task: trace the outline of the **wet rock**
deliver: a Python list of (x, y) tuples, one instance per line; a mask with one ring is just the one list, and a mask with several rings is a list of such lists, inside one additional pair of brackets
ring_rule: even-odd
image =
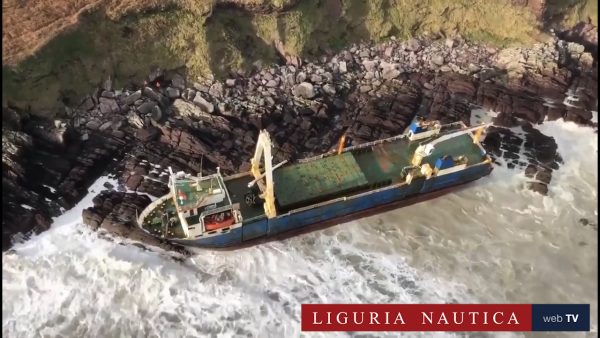
[(549, 121), (552, 121), (564, 118), (565, 114), (565, 109), (561, 107), (549, 107), (547, 113), (547, 117)]
[(531, 190), (545, 196), (548, 194), (548, 188), (547, 184), (540, 182), (527, 182), (527, 188)]

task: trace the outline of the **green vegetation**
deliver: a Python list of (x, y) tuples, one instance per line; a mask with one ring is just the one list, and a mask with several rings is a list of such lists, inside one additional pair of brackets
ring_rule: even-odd
[(111, 20), (98, 13), (85, 18), (77, 30), (59, 36), (36, 54), (14, 68), (3, 68), (3, 103), (23, 108), (30, 107), (33, 114), (49, 114), (60, 113), (63, 102), (73, 105), (92, 88), (110, 76), (117, 88), (142, 81), (145, 75), (155, 66), (167, 69), (185, 66), (190, 79), (211, 73), (224, 77), (230, 70), (247, 70), (255, 60), (274, 61), (277, 56), (274, 46), (274, 41), (281, 40), (287, 53), (294, 55), (315, 55), (326, 49), (341, 49), (349, 43), (368, 39), (380, 40), (392, 35), (402, 38), (428, 33), (451, 35), (458, 33), (471, 39), (502, 46), (530, 42), (538, 24), (527, 9), (510, 6), (507, 1), (487, 0), (458, 0), (454, 1), (434, 0), (302, 0), (292, 8), (290, 0), (257, 1), (257, 3), (287, 10), (264, 13), (253, 13), (229, 7), (211, 7), (212, 2), (184, 0), (177, 6), (165, 7), (163, 11), (136, 12)]
[(581, 21), (587, 21), (589, 17), (593, 24), (597, 26), (598, 24), (598, 4), (597, 0), (547, 0), (547, 13), (549, 18), (553, 21), (564, 27), (571, 27)]

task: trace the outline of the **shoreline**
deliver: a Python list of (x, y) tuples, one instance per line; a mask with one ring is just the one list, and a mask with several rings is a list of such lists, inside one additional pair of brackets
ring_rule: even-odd
[[(2, 115), (7, 128), (3, 128), (3, 209), (7, 211), (4, 217), (3, 251), (10, 247), (10, 238), (14, 233), (41, 232), (49, 227), (50, 218), (75, 205), (85, 194), (89, 185), (108, 170), (118, 178), (119, 185), (94, 198), (94, 206), (83, 211), (83, 222), (96, 229), (100, 227), (129, 238), (137, 236), (129, 224), (136, 208), (143, 208), (151, 199), (138, 193), (160, 196), (166, 191), (166, 167), (197, 174), (202, 163), (205, 174), (219, 166), (225, 174), (247, 169), (258, 129), (269, 129), (277, 146), (273, 161), (292, 160), (329, 151), (344, 131), (355, 145), (401, 133), (416, 114), (446, 122), (459, 121), (469, 123), (472, 110), (477, 107), (498, 112), (493, 122), (500, 127), (522, 126), (525, 135), (514, 135), (499, 127), (485, 143), (486, 149), (496, 158), (502, 157), (523, 170), (532, 180), (531, 189), (543, 194), (551, 180), (551, 171), (560, 167), (561, 159), (552, 140), (530, 126), (545, 120), (563, 119), (595, 127), (590, 110), (597, 109), (597, 60), (581, 46), (554, 38), (549, 42), (526, 49), (493, 50), (461, 39), (388, 41), (382, 43), (353, 45), (333, 56), (325, 56), (313, 62), (295, 60), (285, 65), (258, 67), (250, 77), (237, 76), (223, 81), (205, 79), (191, 84), (179, 73), (158, 70), (149, 75), (145, 87), (134, 90), (116, 90), (109, 81), (70, 110), (69, 119), (43, 120), (10, 110)], [(515, 155), (523, 144), (531, 149), (530, 157), (521, 159)]]

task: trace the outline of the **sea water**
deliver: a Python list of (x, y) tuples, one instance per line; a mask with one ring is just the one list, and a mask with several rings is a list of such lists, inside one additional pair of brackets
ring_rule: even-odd
[[(180, 262), (162, 250), (146, 251), (118, 239), (110, 240), (81, 224), (81, 210), (92, 205), (91, 200), (111, 178), (102, 177), (90, 189), (90, 194), (74, 208), (55, 220), (52, 228), (3, 254), (2, 301), (2, 337), (218, 337), (391, 337), (399, 334), (304, 333), (300, 331), (300, 303), (591, 303), (592, 332), (582, 336), (597, 336), (597, 225), (598, 221), (597, 200), (597, 134), (591, 127), (582, 127), (562, 121), (544, 123), (536, 128), (554, 138), (565, 164), (553, 173), (547, 197), (527, 190), (523, 170), (496, 166), (491, 175), (443, 197), (281, 241), (277, 241), (229, 252), (195, 250), (195, 255)], [(402, 336), (444, 337), (466, 335), (445, 333), (410, 333)], [(478, 333), (478, 337), (515, 337), (527, 335), (520, 333)]]

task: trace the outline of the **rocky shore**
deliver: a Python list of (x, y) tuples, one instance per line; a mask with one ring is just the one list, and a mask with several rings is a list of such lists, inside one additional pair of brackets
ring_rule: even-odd
[[(485, 146), (496, 160), (525, 171), (532, 190), (545, 194), (553, 172), (562, 162), (555, 142), (531, 126), (545, 120), (563, 119), (585, 125), (594, 125), (590, 111), (597, 109), (597, 40), (590, 42), (589, 27), (578, 26), (577, 31), (564, 32), (530, 48), (497, 49), (473, 44), (460, 38), (431, 40), (425, 39), (397, 40), (393, 38), (383, 43), (354, 45), (336, 54), (308, 60), (281, 53), (282, 65), (255, 64), (252, 75), (234, 74), (223, 80), (208, 78), (186, 81), (185, 70), (154, 70), (142, 88), (114, 88), (110, 79), (75, 106), (67, 108), (64, 118), (46, 121), (9, 109), (3, 110), (3, 251), (9, 247), (14, 234), (29, 234), (47, 229), (53, 217), (74, 206), (87, 192), (88, 185), (105, 172), (116, 173), (120, 184), (116, 187), (109, 186), (94, 199), (94, 206), (83, 211), (83, 222), (93, 228), (172, 250), (182, 250), (148, 237), (134, 226), (135, 215), (151, 202), (147, 195), (158, 197), (167, 192), (167, 167), (192, 173), (214, 171), (217, 165), (225, 175), (247, 170), (259, 130), (268, 129), (274, 142), (274, 161), (293, 160), (331, 150), (344, 132), (354, 145), (401, 133), (416, 115), (448, 122), (461, 120), (470, 123), (472, 109), (481, 108), (496, 112), (495, 127), (486, 138)], [(523, 134), (516, 134), (505, 128), (521, 126)]]

